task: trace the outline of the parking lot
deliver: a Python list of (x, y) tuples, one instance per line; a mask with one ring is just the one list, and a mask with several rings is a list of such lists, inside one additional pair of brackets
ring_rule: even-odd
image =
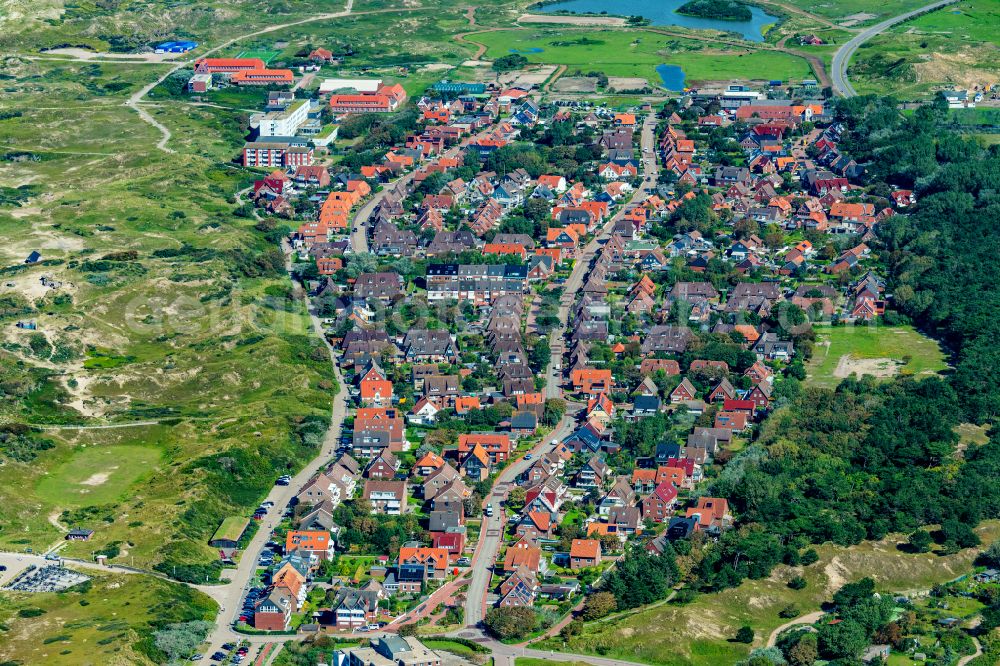
[(23, 592), (56, 592), (65, 590), (90, 579), (87, 575), (59, 566), (49, 565), (38, 568), (32, 565), (25, 570), (8, 584), (4, 589)]

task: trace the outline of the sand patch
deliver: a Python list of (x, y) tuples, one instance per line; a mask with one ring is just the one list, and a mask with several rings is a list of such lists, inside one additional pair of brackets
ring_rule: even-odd
[(480, 60), (467, 60), (460, 64), (463, 67), (474, 67), (472, 68), (481, 67), (488, 67), (492, 64), (490, 61)]
[(863, 12), (861, 12), (844, 17), (839, 24), (840, 27), (851, 27), (865, 21), (871, 20), (877, 18), (877, 15)]
[(545, 82), (556, 70), (558, 66), (552, 65), (543, 65), (515, 72), (511, 72), (500, 75), (499, 82), (505, 86), (514, 86), (528, 88), (532, 86), (539, 86)]
[(831, 594), (840, 588), (849, 581), (850, 572), (847, 569), (840, 561), (838, 557), (834, 557), (824, 568), (824, 573), (828, 579), (826, 587), (827, 594)]
[(428, 63), (430, 64), (423, 65), (420, 69), (423, 71), (433, 72), (436, 71), (446, 71), (451, 69), (454, 67), (452, 65), (445, 63)]
[(898, 374), (904, 363), (888, 358), (874, 358), (858, 359), (848, 354), (840, 357), (837, 365), (833, 372), (834, 377), (841, 379), (851, 377), (855, 375), (860, 376), (869, 375), (879, 378), (889, 378)]
[(516, 20), (520, 23), (527, 23), (536, 24), (540, 23), (557, 24), (581, 26), (624, 26), (626, 22), (625, 18), (605, 16), (585, 16), (524, 14)]
[(111, 472), (118, 469), (118, 465), (112, 466), (108, 472), (101, 472), (93, 474), (85, 480), (81, 481), (81, 485), (92, 486), (98, 486), (104, 484), (110, 476)]
[(561, 77), (552, 84), (552, 89), (557, 92), (592, 93), (597, 92), (598, 79), (586, 77)]
[[(957, 88), (973, 89), (976, 85), (982, 87), (988, 83), (992, 83), (996, 78), (996, 71), (982, 67), (981, 63), (989, 61), (987, 53), (974, 53), (970, 50), (962, 50), (956, 52), (948, 53), (934, 52), (926, 56), (924, 61), (915, 63), (913, 68), (917, 71), (918, 81), (930, 83), (945, 83), (953, 85)], [(993, 49), (994, 56), (1000, 56), (1000, 49)]]
[(609, 77), (609, 87), (615, 91), (634, 90), (638, 90), (651, 87), (647, 79), (639, 77)]

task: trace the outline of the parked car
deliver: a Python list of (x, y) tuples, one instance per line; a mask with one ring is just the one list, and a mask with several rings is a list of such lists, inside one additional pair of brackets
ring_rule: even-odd
[(224, 660), (227, 656), (224, 652), (216, 651), (211, 657), (212, 661), (220, 662)]

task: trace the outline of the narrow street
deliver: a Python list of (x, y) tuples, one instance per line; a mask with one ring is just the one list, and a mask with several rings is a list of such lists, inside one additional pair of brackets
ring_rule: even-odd
[[(637, 189), (628, 204), (624, 204), (585, 248), (576, 262), (572, 272), (565, 284), (558, 314), (559, 326), (553, 331), (552, 354), (547, 372), (547, 397), (557, 397), (562, 378), (562, 364), (570, 313), (596, 254), (628, 207), (643, 200), (655, 191), (658, 168), (655, 149), (656, 115), (651, 113), (644, 119), (641, 134), (643, 185)], [(503, 511), (496, 511), (494, 516), (484, 522), (473, 558), (473, 574), (468, 590), (465, 611), (466, 629), (458, 632), (459, 636), (478, 639), (485, 635), (479, 626), (485, 614), (491, 575), (490, 569), (495, 561), (502, 543), (504, 528)], [(507, 486), (530, 466), (531, 462), (522, 458), (509, 465), (498, 477), (493, 492), (488, 500), (498, 506), (506, 499)], [(553, 442), (558, 442), (571, 433), (576, 426), (574, 418), (567, 414), (554, 432), (535, 448), (534, 455), (543, 454), (553, 449)], [(525, 654), (529, 656), (548, 656), (545, 652), (516, 648), (489, 641), (488, 646), (494, 650), (494, 655), (508, 655), (511, 664), (514, 656)], [(625, 663), (612, 660), (602, 660), (607, 663)]]

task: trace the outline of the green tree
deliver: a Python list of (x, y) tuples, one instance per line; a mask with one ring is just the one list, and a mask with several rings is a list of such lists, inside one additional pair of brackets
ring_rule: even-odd
[(490, 609), (484, 620), (486, 626), (492, 634), (503, 640), (522, 638), (534, 630), (538, 622), (538, 617), (534, 609), (526, 607), (498, 607)]
[(924, 553), (928, 551), (932, 542), (932, 537), (926, 530), (918, 529), (909, 535), (908, 542), (915, 552)]
[(582, 618), (587, 621), (591, 621), (605, 617), (617, 609), (617, 601), (612, 593), (604, 591), (593, 593), (588, 597), (581, 612)]
[(734, 641), (747, 644), (752, 643), (755, 637), (755, 633), (752, 627), (748, 625), (744, 625), (737, 630)]

